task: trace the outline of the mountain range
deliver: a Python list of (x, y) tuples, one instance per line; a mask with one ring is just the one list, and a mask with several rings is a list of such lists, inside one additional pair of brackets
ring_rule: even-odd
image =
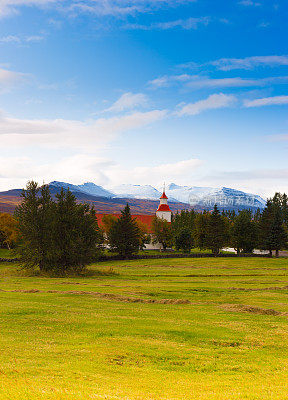
[[(128, 201), (133, 214), (154, 214), (158, 206), (160, 197), (163, 192), (150, 185), (141, 185), (123, 184), (113, 187), (109, 190), (102, 187), (91, 182), (76, 185), (64, 182), (54, 181), (49, 184), (52, 195), (55, 195), (62, 187), (65, 189), (69, 188), (74, 194), (79, 202), (88, 202), (93, 204), (97, 212), (102, 213), (119, 213)], [(266, 201), (260, 196), (229, 188), (223, 187), (219, 188), (188, 186), (180, 186), (172, 183), (167, 186), (165, 190), (172, 212), (180, 211), (184, 209), (194, 208), (199, 211), (204, 209), (209, 210), (213, 208), (214, 204), (218, 205), (220, 209), (232, 209), (236, 210), (249, 208), (254, 209), (265, 207)], [(13, 212), (17, 204), (21, 203), (21, 189), (15, 189), (4, 192), (0, 192), (0, 211), (5, 212)]]
[[(188, 186), (180, 186), (172, 183), (167, 186), (165, 191), (170, 201), (184, 203), (193, 206), (198, 206), (210, 208), (217, 204), (221, 207), (244, 207), (263, 208), (267, 202), (258, 195), (256, 195), (237, 190), (224, 187), (219, 188)], [(111, 190), (107, 190), (102, 187), (90, 182), (79, 185), (74, 185), (63, 182), (53, 181), (49, 186), (69, 188), (74, 192), (79, 192), (98, 197), (135, 199), (150, 200), (159, 200), (162, 192), (150, 185), (142, 185), (122, 184), (111, 188)]]

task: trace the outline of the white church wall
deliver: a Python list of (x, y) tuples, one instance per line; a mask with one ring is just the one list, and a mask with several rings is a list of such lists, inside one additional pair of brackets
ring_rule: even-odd
[(156, 214), (156, 216), (165, 220), (169, 222), (171, 222), (171, 217), (172, 213), (169, 211), (157, 211)]

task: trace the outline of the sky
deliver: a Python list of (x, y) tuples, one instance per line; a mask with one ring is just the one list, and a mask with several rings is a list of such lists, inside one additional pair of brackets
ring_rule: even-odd
[(229, 187), (270, 197), (275, 191), (288, 192), (288, 24), (288, 5), (287, 0), (153, 0), (0, 0), (0, 190), (24, 187), (27, 181), (33, 179), (41, 183), (56, 180), (77, 184), (91, 182), (110, 188), (122, 183), (147, 184), (159, 187), (165, 182), (191, 186)]

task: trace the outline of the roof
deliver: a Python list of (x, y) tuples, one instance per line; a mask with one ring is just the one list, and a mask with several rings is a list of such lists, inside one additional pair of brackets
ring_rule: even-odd
[[(136, 219), (136, 221), (141, 223), (146, 226), (148, 232), (151, 233), (152, 231), (152, 222), (154, 217), (155, 219), (155, 215), (132, 215), (132, 218)], [(102, 221), (104, 216), (106, 215), (110, 215), (114, 217), (118, 218), (122, 215), (120, 214), (98, 214), (96, 213), (97, 220), (99, 227), (103, 226), (103, 222)]]
[(165, 204), (160, 204), (157, 210), (158, 211), (166, 211), (171, 212), (169, 205)]
[(165, 191), (163, 191), (163, 193), (161, 197), (159, 198), (162, 199), (168, 199), (168, 198), (165, 193)]

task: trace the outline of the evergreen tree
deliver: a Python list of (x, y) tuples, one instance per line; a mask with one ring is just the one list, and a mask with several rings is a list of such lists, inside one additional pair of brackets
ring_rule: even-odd
[(174, 243), (177, 250), (182, 250), (185, 252), (190, 252), (191, 248), (194, 247), (194, 238), (193, 233), (195, 225), (196, 214), (194, 210), (189, 211), (187, 210), (183, 210), (179, 213), (177, 212), (173, 217), (172, 224), (174, 239)]
[(284, 219), (283, 210), (279, 201), (278, 195), (274, 198), (267, 201), (267, 205), (263, 211), (262, 216), (259, 223), (259, 243), (261, 248), (265, 250), (269, 250), (271, 256), (274, 249), (277, 257), (279, 254), (279, 250), (287, 245), (287, 230), (284, 224)]
[(84, 269), (86, 265), (93, 261), (98, 254), (102, 239), (94, 209), (90, 208), (88, 204), (77, 204), (75, 196), (68, 190), (62, 189), (56, 196), (56, 201), (53, 205), (53, 253), (52, 251), (53, 261), (50, 263), (55, 266), (60, 273), (64, 274), (70, 270), (78, 272)]
[(50, 252), (51, 246), (51, 228), (52, 220), (50, 217), (50, 212), (51, 200), (45, 186), (40, 188), (36, 182), (30, 181), (27, 185), (26, 189), (21, 192), (22, 202), (15, 210), (15, 217), (18, 221), (19, 239), (19, 244), (17, 248), (17, 252), (24, 266), (28, 268), (38, 268), (42, 271), (49, 269), (48, 252)]
[(199, 213), (197, 214), (195, 219), (194, 234), (194, 238), (195, 246), (201, 248), (199, 249), (203, 250), (208, 248), (208, 239), (209, 219), (210, 215), (205, 210), (203, 213)]
[(254, 248), (257, 244), (257, 231), (255, 222), (253, 221), (252, 214), (251, 210), (241, 210), (235, 218), (231, 230), (231, 243), (234, 248), (237, 249), (237, 255), (241, 252), (248, 253), (252, 253)]
[(262, 214), (262, 213), (260, 209), (259, 208), (254, 212), (253, 219), (253, 220), (257, 227), (257, 223), (258, 225), (261, 218)]
[(155, 217), (152, 222), (152, 228), (154, 239), (153, 237), (153, 242), (154, 244), (159, 243), (163, 246), (164, 252), (169, 246), (170, 248), (173, 244), (173, 232), (171, 223), (161, 218)]
[(178, 250), (182, 250), (186, 253), (190, 253), (191, 249), (193, 246), (194, 241), (193, 239), (192, 232), (186, 228), (187, 229), (184, 228), (178, 232), (174, 238), (175, 245), (177, 252)]
[(48, 185), (39, 188), (37, 183), (33, 182), (28, 182), (27, 189), (22, 192), (23, 201), (17, 208), (15, 214), (18, 224), (20, 238), (20, 242), (17, 251), (25, 268), (38, 268), (42, 271), (52, 271), (61, 274), (71, 271), (78, 272), (85, 268), (85, 265), (92, 261), (101, 241), (97, 221), (94, 210), (87, 205), (77, 204), (75, 196), (68, 190), (66, 191), (62, 190), (56, 197), (56, 203), (51, 197)]
[(229, 234), (229, 230), (228, 223), (225, 217), (221, 215), (217, 205), (215, 205), (212, 213), (210, 214), (208, 224), (208, 228), (207, 247), (212, 250), (214, 255), (218, 255), (222, 247), (228, 244)]
[(283, 214), (283, 221), (287, 228), (288, 226), (288, 197), (285, 193), (282, 195), (281, 202), (281, 207)]
[(140, 246), (141, 239), (141, 235), (140, 230), (135, 219), (132, 218), (129, 205), (127, 204), (123, 211), (122, 210), (120, 218), (113, 223), (108, 233), (108, 240), (111, 250), (116, 252), (123, 257), (127, 258), (138, 251)]

